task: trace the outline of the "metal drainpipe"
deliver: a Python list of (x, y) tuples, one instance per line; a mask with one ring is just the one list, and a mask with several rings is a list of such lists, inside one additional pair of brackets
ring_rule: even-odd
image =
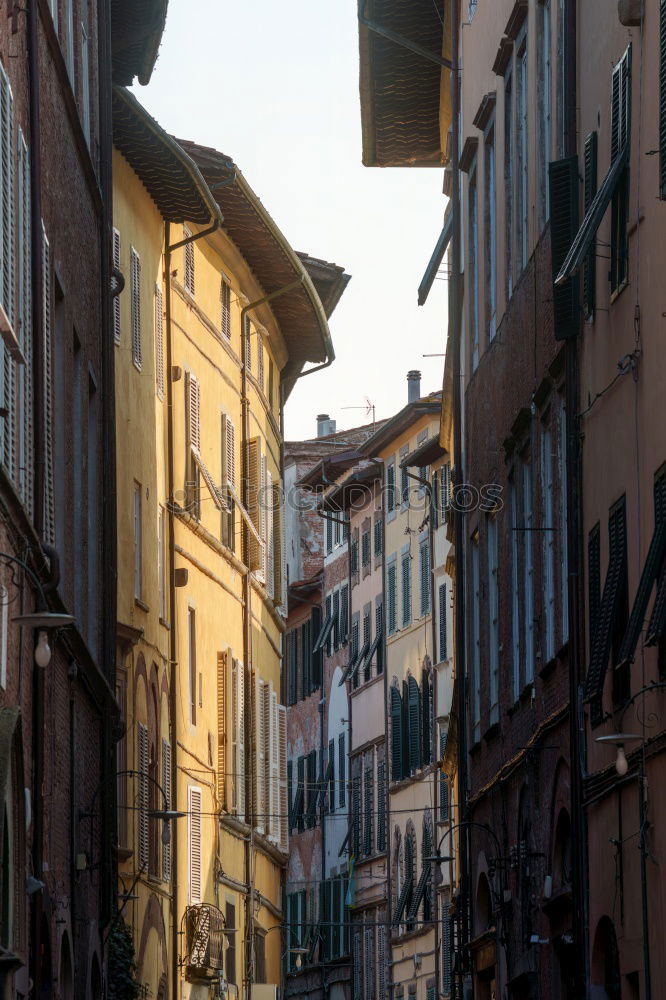
[[(169, 686), (170, 734), (172, 767), (171, 786), (171, 804), (175, 807), (178, 791), (178, 747), (176, 722), (178, 705), (177, 694), (178, 667), (177, 662), (177, 629), (176, 600), (174, 580), (175, 564), (175, 516), (173, 508), (174, 498), (174, 451), (172, 370), (173, 360), (172, 331), (170, 223), (165, 222), (164, 282), (165, 294), (166, 351), (167, 378), (166, 382), (167, 422), (167, 494), (169, 565), (169, 617), (170, 621), (169, 640), (169, 658), (171, 673)], [(172, 868), (172, 891), (171, 902), (172, 916), (171, 993), (173, 1000), (179, 1000), (179, 961), (178, 876), (178, 822), (171, 829), (173, 863)]]
[[(464, 470), (464, 456), (461, 420), (463, 408), (461, 354), (461, 260), (460, 227), (461, 221), (459, 152), (459, 12), (460, 0), (451, 0), (452, 69), (451, 75), (452, 125), (452, 222), (450, 299), (449, 310), (453, 360), (453, 406), (455, 487), (463, 482)], [(456, 662), (458, 731), (457, 750), (459, 814), (462, 820), (468, 820), (468, 787), (465, 638), (466, 626), (465, 603), (465, 524), (463, 513), (455, 511), (455, 650)], [(470, 905), (469, 890), (470, 881), (469, 862), (469, 826), (465, 824), (459, 837), (460, 855), (459, 874), (463, 970), (458, 977), (458, 997), (462, 998), (467, 962)]]
[[(581, 583), (584, 578), (582, 537), (581, 453), (577, 415), (579, 408), (579, 380), (578, 337), (571, 337), (565, 343), (565, 400), (566, 412), (567, 522), (569, 653), (569, 701), (572, 817), (574, 833), (572, 840), (573, 870), (573, 930), (577, 954), (575, 964), (577, 993), (584, 997), (590, 977), (589, 957), (588, 904), (584, 888), (587, 884), (587, 826), (583, 803), (582, 779), (586, 764), (586, 737), (580, 690), (584, 648), (584, 623)], [(564, 65), (566, 102), (565, 107), (565, 155), (570, 156), (577, 154), (577, 28), (575, 0), (565, 0)]]
[[(32, 299), (33, 305), (32, 322), (33, 344), (37, 348), (42, 343), (42, 271), (40, 105), (38, 7), (37, 0), (32, 0), (28, 16), (28, 68), (31, 162), (30, 194), (31, 208)], [(32, 678), (32, 704), (33, 810), (32, 866), (35, 877), (41, 879), (43, 863), (42, 852), (44, 830), (42, 788), (44, 772), (42, 732), (44, 725), (44, 672), (37, 667), (33, 660), (31, 664)], [(43, 352), (36, 348), (33, 353), (34, 389), (35, 471), (34, 496), (35, 524), (38, 534), (43, 535), (44, 515), (44, 429), (43, 394), (44, 378)], [(29, 954), (29, 967), (36, 994), (39, 995), (43, 985), (41, 981), (41, 929), (43, 906), (43, 893), (37, 892), (31, 897), (31, 948)]]
[[(390, 805), (391, 759), (388, 742), (389, 724), (388, 697), (388, 667), (387, 644), (388, 618), (387, 607), (382, 603), (382, 643), (384, 706), (384, 737), (385, 771), (386, 776), (385, 788), (386, 846), (386, 872), (387, 900), (385, 934), (386, 955), (391, 954), (392, 877), (391, 864), (391, 828)], [(380, 469), (381, 526), (382, 538), (382, 596), (385, 592), (386, 568), (386, 529), (385, 484), (385, 465), (382, 459), (376, 459)], [(391, 972), (388, 983), (389, 991), (389, 1000), (394, 1000), (394, 985), (391, 965)]]

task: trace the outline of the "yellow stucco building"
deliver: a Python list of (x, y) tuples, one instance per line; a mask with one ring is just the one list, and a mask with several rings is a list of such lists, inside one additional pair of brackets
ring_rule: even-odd
[(287, 851), (286, 712), (281, 703), (281, 663), (285, 597), (281, 490), (283, 405), (305, 362), (326, 365), (334, 358), (326, 318), (341, 293), (342, 269), (294, 252), (232, 161), (214, 150), (172, 140), (127, 91), (114, 93), (114, 216), (116, 264), (125, 284), (115, 301), (119, 566), (118, 599), (119, 698), (126, 727), (118, 758), (120, 901), (126, 921), (132, 928), (140, 982), (156, 997), (202, 998), (217, 995), (228, 983), (228, 995), (259, 1000), (275, 996), (282, 977), (282, 880)]

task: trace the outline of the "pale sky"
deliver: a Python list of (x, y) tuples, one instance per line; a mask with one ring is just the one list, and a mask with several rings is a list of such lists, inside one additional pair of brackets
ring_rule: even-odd
[(170, 0), (165, 34), (151, 83), (147, 88), (135, 87), (136, 95), (169, 133), (214, 147), (232, 157), (294, 248), (342, 265), (353, 277), (329, 323), (337, 358), (331, 368), (298, 381), (287, 405), (285, 423), (287, 440), (314, 436), (316, 414), (327, 411), (341, 429), (368, 422), (363, 408), (366, 396), (375, 404), (377, 419), (396, 413), (407, 401), (406, 372), (413, 368), (423, 371), (422, 391), (441, 389), (444, 358), (423, 358), (422, 354), (444, 352), (448, 283), (437, 279), (425, 307), (417, 307), (417, 288), (441, 230), (445, 204), (442, 169), (368, 169), (361, 165), (360, 106), (358, 92), (358, 33), (355, 0), (244, 0), (239, 4), (218, 0)]

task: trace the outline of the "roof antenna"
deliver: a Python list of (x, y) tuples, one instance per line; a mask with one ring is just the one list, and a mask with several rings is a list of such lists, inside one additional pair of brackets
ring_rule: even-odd
[(366, 417), (371, 415), (373, 428), (374, 430), (376, 407), (370, 400), (368, 396), (365, 396), (365, 405), (361, 406), (350, 406), (340, 407), (344, 410), (364, 410)]

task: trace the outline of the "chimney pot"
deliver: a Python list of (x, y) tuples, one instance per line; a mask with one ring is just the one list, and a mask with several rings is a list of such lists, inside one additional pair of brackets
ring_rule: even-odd
[(331, 433), (330, 428), (331, 422), (328, 414), (319, 414), (317, 417), (317, 437), (322, 437)]
[(417, 370), (412, 370), (407, 373), (408, 389), (408, 403), (411, 403), (419, 399), (421, 395), (421, 372)]

